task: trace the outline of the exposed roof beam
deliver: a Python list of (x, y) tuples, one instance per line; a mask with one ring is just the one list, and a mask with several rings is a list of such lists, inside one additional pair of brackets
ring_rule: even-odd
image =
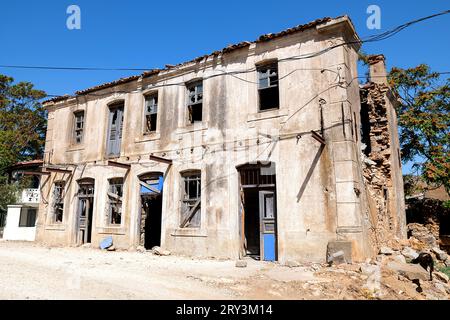
[(112, 166), (128, 169), (132, 168), (130, 164), (121, 163), (114, 161), (108, 160), (108, 166)]
[(313, 138), (319, 142), (324, 145), (326, 144), (324, 138), (320, 135), (314, 131), (312, 129), (311, 133)]
[(67, 173), (70, 174), (74, 173), (71, 170), (63, 169), (56, 168), (44, 167), (45, 171), (48, 172)]
[(22, 173), (25, 175), (50, 175), (50, 173), (48, 172), (37, 171), (33, 172), (31, 171), (27, 171)]
[(160, 162), (168, 164), (172, 164), (174, 162), (170, 159), (167, 159), (159, 157), (152, 155), (150, 155), (149, 159), (157, 162)]

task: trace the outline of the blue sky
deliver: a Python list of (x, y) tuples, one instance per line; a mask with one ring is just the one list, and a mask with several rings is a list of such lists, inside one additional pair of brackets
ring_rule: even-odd
[[(275, 32), (327, 16), (333, 17), (345, 14), (350, 16), (360, 37), (385, 31), (410, 20), (448, 9), (448, 2), (440, 0), (416, 1), (367, 1), (363, 0), (351, 1), (320, 0), (316, 1), (285, 1), (281, 0), (257, 1), (230, 0), (226, 1), (162, 1), (66, 0), (42, 1), (3, 1), (0, 5), (0, 64), (122, 68), (153, 68), (162, 67), (166, 64), (176, 64), (244, 40), (254, 40), (261, 34)], [(363, 45), (366, 53), (384, 53), (390, 66), (408, 67), (427, 62), (435, 71), (449, 71), (450, 31), (450, 14), (412, 26), (388, 40)], [(23, 70), (0, 68), (0, 73), (10, 75), (18, 81), (30, 81), (49, 94), (70, 94), (77, 90), (140, 72), (116, 71), (79, 71)], [(67, 6), (75, 4), (81, 8), (81, 30), (68, 30), (66, 26)], [(381, 7), (381, 30), (369, 30), (366, 26), (367, 15), (366, 10), (371, 3)]]

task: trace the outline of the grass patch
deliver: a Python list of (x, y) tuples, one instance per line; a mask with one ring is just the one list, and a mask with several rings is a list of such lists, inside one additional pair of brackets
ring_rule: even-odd
[(439, 268), (438, 270), (443, 273), (450, 277), (450, 267), (441, 267), (443, 268)]

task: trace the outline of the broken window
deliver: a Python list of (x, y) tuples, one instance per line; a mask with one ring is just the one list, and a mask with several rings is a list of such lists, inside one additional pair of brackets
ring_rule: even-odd
[(61, 181), (59, 182), (55, 182), (54, 186), (53, 195), (53, 202), (54, 218), (54, 222), (57, 223), (62, 223), (63, 221), (64, 199), (64, 192), (65, 182)]
[(203, 94), (203, 85), (202, 81), (196, 81), (198, 82), (191, 83), (187, 85), (188, 95), (188, 103), (189, 119), (189, 123), (200, 122), (202, 121), (202, 116)]
[(121, 147), (121, 143), (123, 128), (124, 107), (123, 103), (119, 103), (110, 107), (109, 114), (109, 121), (108, 144), (108, 156), (119, 156)]
[(122, 208), (123, 186), (123, 178), (115, 178), (109, 180), (108, 203), (108, 214), (109, 224), (121, 224)]
[(180, 228), (190, 227), (196, 228), (200, 227), (201, 221), (200, 205), (201, 205), (201, 171), (194, 171), (187, 173), (183, 174), (183, 181), (184, 185), (182, 202), (181, 221)]
[(35, 227), (36, 218), (37, 210), (34, 208), (29, 208), (23, 207), (21, 210), (20, 214), (19, 227)]
[(75, 143), (79, 144), (80, 143), (83, 141), (84, 121), (84, 111), (79, 111), (74, 113), (75, 121), (74, 126), (75, 124), (74, 131), (74, 135)]
[(277, 63), (274, 63), (261, 66), (257, 68), (258, 78), (259, 111), (271, 109), (275, 109), (279, 108), (279, 99), (278, 72)]
[(153, 94), (145, 97), (145, 133), (153, 132), (156, 131), (157, 122), (158, 100), (158, 96), (157, 94)]
[(93, 197), (94, 195), (94, 183), (89, 180), (87, 180), (79, 182), (79, 186), (78, 195), (80, 197)]

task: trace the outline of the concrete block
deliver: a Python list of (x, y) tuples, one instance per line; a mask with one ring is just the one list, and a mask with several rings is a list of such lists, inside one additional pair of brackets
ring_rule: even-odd
[[(350, 263), (352, 262), (352, 243), (349, 241), (341, 241), (335, 240), (337, 241), (332, 241), (328, 242), (327, 249), (327, 260), (329, 263), (331, 258), (332, 259), (338, 260), (337, 258), (342, 256), (343, 262)], [(340, 254), (341, 251), (343, 255)]]
[(247, 267), (247, 262), (243, 260), (237, 260), (235, 266), (236, 267), (240, 268), (244, 268)]

